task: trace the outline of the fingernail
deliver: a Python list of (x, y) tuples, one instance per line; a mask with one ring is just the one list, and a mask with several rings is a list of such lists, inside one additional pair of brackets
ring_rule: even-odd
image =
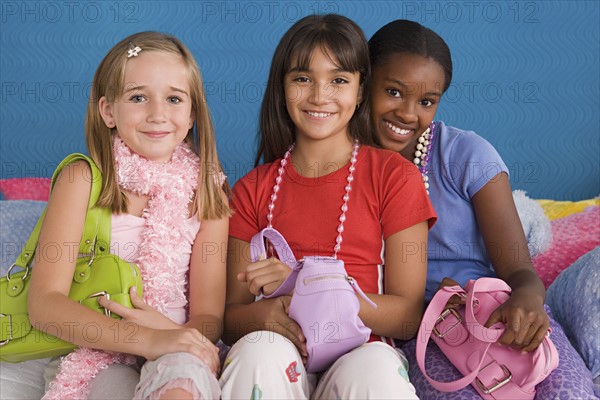
[(521, 355), (524, 356), (522, 355), (526, 355), (529, 353), (526, 351), (521, 351)]

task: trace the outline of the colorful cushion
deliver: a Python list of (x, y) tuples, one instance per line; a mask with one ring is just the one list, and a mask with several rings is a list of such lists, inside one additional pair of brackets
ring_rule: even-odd
[(552, 229), (552, 245), (548, 250), (533, 259), (533, 264), (535, 269), (542, 280), (547, 289), (561, 271), (565, 269), (573, 263), (580, 257), (593, 249), (600, 244), (600, 207), (596, 206), (587, 207), (583, 212), (576, 213), (569, 216), (551, 221)]
[(536, 200), (542, 207), (550, 220), (561, 218), (583, 211), (588, 207), (593, 206), (600, 206), (600, 198), (597, 198), (573, 202), (569, 201), (541, 200)]
[(2, 249), (0, 260), (0, 268), (1, 276), (4, 276), (11, 264), (16, 260), (46, 205), (47, 202), (26, 200), (0, 200), (0, 244)]
[(555, 318), (563, 327), (568, 338), (581, 355), (592, 374), (593, 378), (600, 377), (600, 318), (600, 246), (581, 257), (559, 275), (548, 289), (547, 294), (547, 303), (551, 308)]
[(49, 196), (51, 180), (50, 178), (14, 178), (12, 179), (0, 179), (0, 192), (3, 200), (32, 200), (47, 201)]

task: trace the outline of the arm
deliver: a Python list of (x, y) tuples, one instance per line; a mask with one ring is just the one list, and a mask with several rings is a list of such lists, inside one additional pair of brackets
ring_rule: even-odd
[(549, 319), (543, 307), (545, 299), (545, 288), (532, 266), (525, 236), (513, 199), (508, 177), (506, 173), (501, 172), (493, 178), (473, 196), (473, 206), (486, 248), (489, 257), (498, 276), (509, 284), (513, 291), (510, 299), (491, 315), (486, 325), (490, 326), (497, 322), (503, 322), (507, 329), (500, 342), (527, 351), (535, 349), (541, 342), (549, 327)]
[[(149, 359), (155, 359), (161, 355), (181, 351), (189, 352), (203, 358), (198, 349), (202, 344), (202, 336), (193, 329), (183, 329), (172, 331), (151, 329), (123, 320), (115, 320), (95, 312), (68, 298), (78, 252), (78, 246), (83, 230), (91, 183), (89, 165), (83, 162), (78, 162), (65, 167), (58, 178), (50, 197), (45, 219), (41, 230), (34, 270), (32, 274), (28, 302), (30, 318), (33, 325), (40, 328), (51, 327), (51, 333), (77, 345), (110, 351), (130, 353), (143, 356)], [(88, 328), (94, 326), (95, 335), (88, 334)]]
[(384, 294), (367, 294), (367, 296), (379, 306), (376, 310), (359, 298), (361, 305), (360, 317), (366, 325), (371, 328), (373, 334), (403, 339), (409, 339), (415, 336), (418, 330), (422, 315), (426, 280), (426, 266), (428, 225), (425, 221), (411, 227), (398, 232), (388, 237), (385, 242)]
[(225, 303), (226, 271), (226, 263), (225, 259), (229, 224), (229, 217), (216, 220), (202, 221), (201, 227), (198, 233), (192, 249), (189, 281), (190, 285), (189, 297), (190, 317), (185, 326), (195, 328), (215, 344), (221, 336)]
[(224, 342), (231, 344), (247, 334), (258, 330), (267, 330), (279, 333), (291, 340), (303, 355), (307, 355), (305, 348), (305, 339), (298, 324), (288, 317), (288, 309), (291, 296), (283, 296), (271, 299), (263, 299), (255, 302), (255, 295), (251, 293), (245, 279), (239, 279), (237, 275), (244, 277), (250, 262), (250, 244), (230, 236), (228, 248), (226, 304), (225, 313), (225, 329), (223, 337)]

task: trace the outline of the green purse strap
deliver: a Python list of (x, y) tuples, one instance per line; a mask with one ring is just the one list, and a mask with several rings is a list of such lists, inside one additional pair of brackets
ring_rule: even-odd
[[(102, 176), (100, 170), (91, 158), (82, 154), (75, 153), (66, 157), (57, 167), (52, 177), (51, 190), (64, 167), (76, 161), (83, 160), (89, 164), (91, 171), (91, 188), (83, 234), (80, 242), (79, 249), (79, 254), (92, 254), (109, 253), (110, 247), (111, 212), (109, 208), (99, 208), (95, 206), (102, 189)], [(41, 229), (47, 208), (44, 210), (23, 249), (21, 253), (13, 265), (9, 270), (8, 274), (9, 278), (11, 271), (14, 266), (28, 270), (30, 264), (34, 258), (35, 251), (37, 246)], [(26, 279), (25, 275), (22, 279)]]

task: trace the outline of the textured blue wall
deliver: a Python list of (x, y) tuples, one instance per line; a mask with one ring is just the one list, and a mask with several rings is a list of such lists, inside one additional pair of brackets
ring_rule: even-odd
[(511, 170), (513, 188), (526, 189), (531, 197), (575, 200), (593, 197), (600, 193), (600, 120), (599, 116), (600, 76), (599, 1), (302, 1), (288, 2), (266, 1), (123, 1), (1, 1), (0, 66), (1, 80), (0, 149), (1, 178), (49, 176), (62, 157), (71, 152), (85, 152), (83, 122), (89, 88), (95, 68), (109, 49), (126, 35), (142, 30), (159, 30), (177, 35), (190, 47), (200, 63), (206, 83), (209, 103), (216, 127), (220, 155), (231, 181), (235, 181), (251, 168), (256, 142), (256, 121), (272, 53), (282, 34), (302, 16), (313, 13), (337, 12), (354, 19), (369, 37), (382, 25), (396, 18), (414, 19), (437, 31), (447, 40), (453, 53), (455, 68), (454, 82), (438, 111), (438, 117), (451, 125), (474, 130), (495, 145)]

